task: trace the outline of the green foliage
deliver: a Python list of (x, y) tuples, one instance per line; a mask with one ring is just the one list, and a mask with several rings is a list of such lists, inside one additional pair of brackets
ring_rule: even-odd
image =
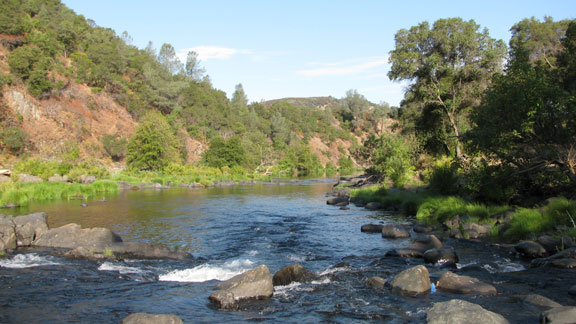
[(510, 41), (510, 46), (513, 50), (522, 47), (527, 51), (531, 63), (536, 64), (548, 64), (555, 65), (557, 57), (563, 48), (562, 43), (562, 39), (571, 20), (565, 20), (554, 22), (552, 17), (545, 16), (542, 22), (533, 17), (524, 19), (511, 27), (512, 37)]
[[(391, 53), (391, 70), (388, 75), (393, 80), (408, 80), (412, 82), (403, 102), (403, 107), (412, 107), (417, 110), (413, 116), (417, 121), (427, 123), (434, 122), (434, 126), (425, 128), (417, 127), (417, 135), (419, 130), (435, 129), (444, 131), (448, 135), (438, 140), (460, 159), (462, 154), (461, 135), (468, 124), (467, 115), (472, 107), (476, 106), (483, 91), (487, 86), (493, 73), (499, 70), (505, 55), (505, 44), (490, 37), (487, 30), (479, 31), (480, 27), (473, 20), (464, 21), (460, 18), (438, 19), (431, 28), (427, 21), (408, 29), (400, 29), (395, 36), (396, 46)], [(435, 119), (423, 118), (422, 108), (435, 115)], [(453, 144), (449, 139), (454, 139)]]
[(480, 221), (489, 219), (492, 215), (501, 214), (510, 208), (506, 206), (489, 206), (477, 203), (471, 203), (457, 197), (451, 196), (446, 197), (435, 197), (427, 198), (419, 207), (416, 216), (419, 221), (424, 223), (437, 224), (453, 218), (457, 216), (463, 217), (467, 217), (480, 220)]
[(102, 144), (105, 150), (110, 156), (114, 161), (118, 161), (122, 160), (126, 156), (127, 148), (127, 139), (123, 138), (120, 138), (116, 135), (109, 134), (102, 137)]
[(339, 168), (338, 169), (341, 174), (348, 174), (353, 172), (354, 170), (354, 163), (350, 157), (347, 157), (343, 155), (338, 159), (338, 164)]
[(539, 210), (522, 208), (514, 212), (512, 216), (511, 227), (504, 232), (502, 236), (512, 239), (518, 240), (526, 238), (530, 235), (534, 235), (550, 228), (550, 224), (545, 216)]
[(20, 128), (15, 128), (7, 128), (0, 132), (0, 139), (3, 146), (8, 148), (13, 154), (18, 154), (22, 153), (25, 148), (27, 144), (29, 139), (29, 135), (25, 131)]
[(224, 139), (220, 137), (212, 139), (209, 149), (203, 154), (203, 161), (206, 165), (219, 168), (228, 167), (243, 166), (246, 162), (246, 152), (239, 137), (232, 137), (228, 139)]
[(287, 147), (284, 157), (279, 162), (280, 173), (286, 173), (289, 175), (304, 176), (315, 175), (319, 173), (322, 168), (317, 156), (312, 153), (309, 146), (301, 143)]
[(562, 225), (572, 227), (576, 227), (576, 201), (567, 199), (562, 197), (558, 197), (549, 200), (547, 205), (542, 209), (542, 213), (547, 220), (555, 226)]
[(399, 136), (384, 134), (379, 139), (379, 141), (373, 153), (372, 160), (373, 165), (372, 168), (376, 173), (384, 177), (390, 178), (394, 186), (400, 188), (404, 186), (408, 182), (411, 172), (414, 168), (412, 160), (412, 151), (409, 142)]
[(127, 162), (129, 167), (140, 170), (161, 170), (171, 162), (180, 162), (180, 154), (178, 142), (175, 137), (174, 133), (164, 116), (157, 112), (149, 111), (142, 119), (134, 134), (130, 139), (128, 144), (128, 148)]
[(27, 21), (21, 4), (21, 0), (3, 0), (0, 6), (0, 33), (5, 34), (11, 34), (22, 35), (30, 30), (30, 26)]
[(458, 193), (458, 187), (459, 177), (458, 170), (457, 166), (452, 159), (448, 157), (444, 157), (437, 160), (435, 162), (428, 180), (431, 190), (436, 193), (442, 195), (452, 195)]

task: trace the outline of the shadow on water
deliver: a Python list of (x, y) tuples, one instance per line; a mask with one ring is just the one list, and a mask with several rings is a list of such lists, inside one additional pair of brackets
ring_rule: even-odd
[[(334, 182), (323, 180), (302, 181), (219, 188), (125, 191), (115, 196), (89, 201), (86, 207), (80, 206), (80, 201), (39, 203), (12, 213), (23, 214), (39, 211), (47, 211), (49, 226), (55, 227), (74, 222), (86, 227), (107, 227), (120, 234), (125, 241), (146, 241), (160, 243), (188, 251), (196, 257), (190, 261), (73, 261), (53, 256), (49, 250), (31, 249), (0, 261), (0, 323), (60, 323), (64, 322), (117, 323), (130, 313), (139, 312), (176, 314), (189, 323), (238, 322), (339, 323), (374, 322), (397, 323), (425, 323), (426, 310), (435, 302), (458, 298), (468, 300), (505, 315), (512, 323), (535, 319), (534, 315), (509, 300), (508, 295), (489, 298), (452, 295), (440, 292), (416, 298), (406, 298), (393, 295), (389, 290), (375, 290), (364, 285), (365, 279), (372, 276), (390, 278), (399, 272), (423, 261), (384, 257), (386, 250), (408, 246), (409, 240), (383, 240), (380, 235), (359, 233), (361, 225), (368, 223), (409, 222), (406, 218), (352, 206), (346, 211), (325, 204), (327, 194)], [(227, 312), (214, 309), (207, 300), (217, 282), (261, 264), (266, 264), (272, 272), (296, 262), (323, 276), (315, 282), (277, 287), (273, 299), (244, 303), (240, 312)], [(528, 274), (523, 277), (516, 272), (498, 272), (508, 264), (517, 264), (502, 252), (486, 252), (485, 246), (462, 246), (462, 262), (469, 265), (477, 263), (474, 275), (488, 282), (500, 282), (502, 289), (510, 294), (537, 290)], [(552, 289), (561, 289), (558, 281), (544, 283)], [(331, 268), (343, 261), (348, 264), (337, 268)], [(488, 271), (487, 264), (495, 273)]]

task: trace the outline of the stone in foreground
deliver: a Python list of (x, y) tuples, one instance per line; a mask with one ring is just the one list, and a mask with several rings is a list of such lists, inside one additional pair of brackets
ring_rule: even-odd
[(388, 224), (382, 227), (382, 237), (385, 238), (390, 238), (394, 239), (403, 238), (408, 238), (410, 237), (410, 233), (401, 225), (395, 224)]
[(209, 297), (210, 301), (218, 305), (222, 309), (237, 309), (239, 301), (250, 299), (263, 299), (271, 297), (274, 291), (272, 277), (267, 266), (261, 265), (257, 267), (218, 284), (215, 291)]
[(541, 314), (541, 323), (550, 324), (569, 324), (576, 323), (576, 307), (570, 306), (565, 306), (561, 307), (557, 307), (546, 311)]
[(431, 290), (431, 284), (428, 271), (426, 267), (420, 265), (408, 269), (401, 272), (397, 275), (394, 278), (390, 283), (393, 292), (398, 293), (402, 295), (409, 296), (416, 296), (424, 294)]
[(462, 294), (472, 294), (492, 296), (497, 296), (497, 289), (493, 286), (489, 284), (483, 282), (473, 277), (457, 275), (453, 273), (448, 271), (441, 277), (437, 284), (437, 288), (448, 292)]
[(314, 279), (315, 275), (307, 270), (302, 265), (298, 264), (294, 264), (285, 267), (276, 272), (273, 277), (273, 286), (284, 286), (289, 284), (293, 282), (308, 282)]
[(454, 299), (446, 302), (437, 303), (427, 312), (427, 324), (470, 324), (474, 323), (491, 324), (510, 324), (502, 315), (487, 310), (476, 304), (461, 300)]
[(120, 237), (109, 229), (101, 228), (92, 228), (82, 229), (80, 225), (72, 223), (54, 229), (50, 229), (35, 240), (32, 244), (33, 246), (37, 246), (57, 248), (75, 248), (81, 246), (89, 248), (93, 248), (105, 246), (112, 244), (117, 243), (122, 241)]
[(177, 315), (159, 314), (135, 313), (128, 316), (122, 320), (121, 324), (183, 324), (183, 321)]

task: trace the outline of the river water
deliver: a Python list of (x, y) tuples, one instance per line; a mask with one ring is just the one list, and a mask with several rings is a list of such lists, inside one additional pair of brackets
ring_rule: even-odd
[[(538, 287), (525, 277), (514, 275), (526, 265), (503, 252), (472, 244), (458, 247), (460, 267), (490, 282), (500, 284), (505, 293), (498, 297), (457, 296), (439, 291), (415, 298), (392, 295), (388, 289), (376, 290), (364, 285), (365, 279), (373, 275), (389, 279), (399, 272), (422, 261), (383, 257), (387, 250), (408, 246), (410, 240), (384, 240), (380, 235), (360, 233), (360, 226), (367, 223), (409, 223), (410, 219), (351, 206), (349, 211), (326, 205), (326, 194), (334, 183), (330, 180), (307, 180), (296, 182), (202, 189), (177, 188), (159, 191), (154, 190), (126, 191), (112, 197), (100, 197), (82, 208), (79, 201), (41, 203), (25, 209), (10, 211), (15, 215), (45, 210), (51, 228), (74, 222), (86, 227), (107, 227), (120, 234), (124, 241), (143, 241), (159, 243), (190, 252), (195, 259), (187, 261), (161, 260), (104, 261), (96, 262), (66, 259), (54, 256), (53, 251), (38, 249), (23, 250), (0, 261), (0, 323), (118, 323), (129, 314), (139, 312), (177, 314), (185, 323), (246, 322), (328, 323), (380, 322), (389, 323), (425, 323), (426, 311), (435, 302), (457, 298), (469, 300), (504, 315), (513, 322), (521, 323), (527, 319), (537, 320), (537, 313), (508, 300), (513, 293), (537, 291)], [(240, 311), (220, 311), (210, 305), (208, 298), (217, 283), (261, 264), (267, 265), (273, 273), (285, 266), (298, 263), (319, 275), (319, 279), (310, 283), (278, 287), (270, 300), (243, 303)]]

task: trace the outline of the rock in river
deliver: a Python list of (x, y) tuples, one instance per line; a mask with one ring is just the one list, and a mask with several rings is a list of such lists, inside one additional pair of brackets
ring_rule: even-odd
[(545, 257), (547, 253), (546, 249), (543, 246), (536, 242), (530, 241), (522, 241), (514, 246), (515, 250), (523, 257), (532, 259)]
[(261, 265), (253, 269), (245, 272), (218, 284), (215, 291), (209, 297), (210, 301), (216, 304), (222, 309), (238, 309), (238, 301), (249, 299), (262, 299), (272, 297), (274, 290), (272, 277), (267, 266)]
[(370, 233), (382, 233), (382, 228), (385, 226), (378, 224), (366, 224), (361, 226), (361, 232)]
[(33, 246), (37, 246), (57, 248), (75, 248), (81, 246), (91, 248), (93, 248), (105, 246), (122, 241), (120, 237), (109, 229), (101, 228), (94, 228), (82, 229), (80, 225), (72, 223), (56, 228), (50, 229), (35, 240), (32, 244)]
[(425, 263), (439, 264), (443, 264), (447, 262), (458, 263), (459, 259), (453, 248), (441, 248), (439, 249), (433, 249), (427, 250), (423, 255)]
[(545, 311), (541, 314), (541, 323), (550, 324), (572, 324), (576, 322), (576, 307), (568, 306), (564, 306), (562, 307), (558, 307)]
[(471, 324), (475, 323), (490, 324), (510, 324), (502, 315), (486, 310), (479, 305), (468, 302), (467, 301), (454, 299), (446, 302), (435, 303), (433, 307), (427, 312), (427, 324)]
[(410, 237), (410, 233), (401, 225), (395, 224), (386, 224), (382, 229), (382, 237), (385, 238), (390, 238), (394, 239), (401, 238), (408, 238)]
[(121, 324), (182, 324), (183, 322), (177, 315), (159, 314), (135, 313), (128, 316), (122, 320)]
[(294, 264), (285, 267), (276, 272), (273, 277), (273, 286), (282, 286), (287, 285), (293, 282), (308, 282), (314, 279), (315, 275), (307, 270), (302, 265), (298, 264)]
[(473, 277), (457, 275), (449, 271), (441, 277), (437, 284), (437, 288), (442, 290), (454, 293), (463, 294), (469, 294), (486, 295), (493, 296), (497, 295), (497, 291), (495, 287), (489, 284), (483, 282)]
[(431, 284), (429, 276), (429, 272), (425, 266), (420, 265), (408, 269), (401, 272), (393, 278), (390, 284), (393, 292), (408, 296), (415, 296), (427, 293), (431, 289)]

